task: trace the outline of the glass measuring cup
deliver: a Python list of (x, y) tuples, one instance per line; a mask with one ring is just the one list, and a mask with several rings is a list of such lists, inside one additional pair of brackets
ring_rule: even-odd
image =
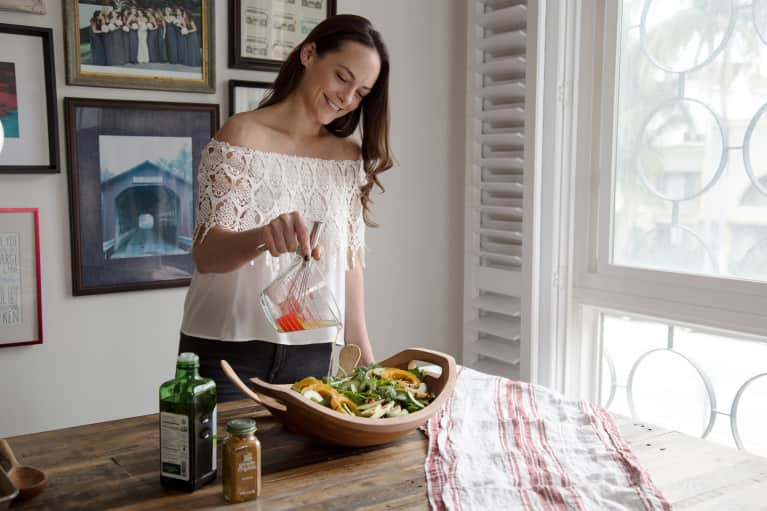
[[(335, 298), (317, 264), (311, 258), (307, 260), (296, 254), (295, 261), (262, 292), (260, 300), (265, 316), (271, 325), (277, 332), (284, 333), (332, 327), (340, 329), (342, 325), (340, 311)], [(310, 237), (311, 248), (315, 249), (324, 225), (322, 222), (315, 222)]]

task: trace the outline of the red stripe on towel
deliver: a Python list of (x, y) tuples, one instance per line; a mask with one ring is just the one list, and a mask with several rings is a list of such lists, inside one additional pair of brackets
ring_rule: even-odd
[(579, 405), (583, 412), (588, 416), (593, 429), (599, 438), (605, 446), (613, 459), (619, 467), (623, 468), (629, 485), (633, 488), (645, 508), (652, 511), (653, 507), (639, 487), (635, 482), (630, 470), (628, 470), (624, 463), (624, 459), (619, 454), (615, 446), (610, 438), (605, 439), (606, 433), (601, 425), (597, 421), (597, 416), (593, 408), (590, 403), (581, 401)]
[(512, 450), (509, 446), (508, 439), (507, 422), (503, 416), (501, 389), (502, 380), (499, 377), (495, 379), (495, 408), (499, 434), (499, 438), (502, 450), (505, 455), (504, 460), (511, 470), (513, 484), (518, 489), (520, 498), (525, 510), (534, 510), (534, 507), (527, 492), (522, 487), (520, 469)]
[(571, 482), (567, 476), (563, 467), (551, 446), (546, 435), (545, 424), (538, 411), (535, 395), (535, 390), (533, 385), (528, 386), (530, 396), (529, 398), (538, 429), (540, 437), (541, 444), (550, 457), (553, 462), (556, 466), (559, 473), (562, 486), (568, 489), (573, 498), (577, 509), (583, 509), (583, 505), (579, 496), (572, 486)]
[(431, 490), (430, 494), (434, 500), (433, 505), (437, 511), (447, 511), (442, 496), (444, 484), (443, 468), (438, 447), (439, 421), (444, 411), (440, 410), (427, 422), (428, 435), (429, 437), (429, 447), (428, 452), (429, 458), (427, 483), (431, 486)]
[(525, 405), (524, 387), (529, 388), (529, 384), (523, 384), (515, 381), (514, 386), (517, 397), (520, 404), (519, 411), (521, 415), (521, 421), (523, 434), (526, 440), (532, 461), (541, 477), (538, 482), (540, 486), (535, 490), (540, 493), (542, 489), (547, 497), (547, 504), (552, 504), (558, 509), (565, 509), (565, 505), (563, 497), (554, 485), (552, 476), (545, 461), (545, 457), (541, 454), (538, 447), (535, 443), (532, 424), (537, 424), (537, 417), (533, 417), (532, 411), (529, 405)]
[(551, 494), (547, 491), (548, 496), (543, 494), (540, 490), (543, 485), (541, 483), (541, 476), (536, 467), (530, 447), (527, 443), (521, 413), (524, 405), (519, 398), (521, 395), (519, 386), (509, 379), (507, 385), (510, 390), (510, 415), (512, 418), (512, 424), (514, 428), (514, 438), (517, 447), (521, 452), (525, 462), (530, 480), (529, 486), (531, 491), (535, 493), (544, 510), (551, 510), (550, 500)]
[(454, 403), (453, 399), (449, 400), (448, 410), (446, 413), (448, 423), (447, 424), (447, 438), (445, 443), (446, 451), (448, 451), (449, 460), (448, 481), (450, 488), (451, 497), (455, 506), (453, 510), (459, 511), (463, 508), (457, 490), (458, 488), (456, 455), (451, 443), (451, 434), (453, 427), (453, 420), (452, 422), (453, 411), (452, 407)]
[(647, 486), (658, 501), (664, 511), (671, 511), (670, 503), (666, 500), (654, 484), (648, 472), (642, 468), (639, 462), (628, 445), (620, 434), (616, 425), (611, 416), (601, 407), (594, 407), (597, 416), (599, 416), (606, 431), (618, 451), (634, 472), (638, 473), (640, 480), (640, 485)]

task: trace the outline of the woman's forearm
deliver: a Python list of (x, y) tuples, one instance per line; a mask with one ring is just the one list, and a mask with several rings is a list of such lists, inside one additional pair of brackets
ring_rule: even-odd
[(364, 282), (362, 266), (357, 259), (353, 268), (346, 272), (345, 285), (345, 311), (344, 340), (345, 344), (354, 344), (360, 347), (361, 353), (360, 365), (368, 365), (374, 363), (375, 358), (369, 338), (366, 326), (364, 298)]
[(192, 255), (197, 271), (201, 273), (227, 273), (238, 269), (263, 253), (256, 248), (262, 243), (261, 234), (261, 229), (254, 229), (238, 232), (228, 230), (219, 226), (215, 226), (210, 230), (202, 241), (196, 240), (193, 248)]

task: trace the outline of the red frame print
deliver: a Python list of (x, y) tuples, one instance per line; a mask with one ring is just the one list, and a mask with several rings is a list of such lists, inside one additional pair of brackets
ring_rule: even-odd
[[(26, 315), (23, 310), (22, 266), (25, 255), (22, 251), (24, 247), (18, 245), (18, 240), (25, 234), (31, 233), (0, 232), (0, 329), (7, 327), (12, 327), (23, 321)], [(43, 342), (42, 308), (40, 260), (39, 227), (39, 216), (37, 208), (0, 208), (0, 214), (11, 214), (28, 213), (33, 216), (34, 265), (36, 304), (33, 309), (36, 313), (36, 338), (0, 341), (0, 347), (7, 347), (24, 345), (39, 344)], [(6, 230), (0, 226), (0, 231)]]

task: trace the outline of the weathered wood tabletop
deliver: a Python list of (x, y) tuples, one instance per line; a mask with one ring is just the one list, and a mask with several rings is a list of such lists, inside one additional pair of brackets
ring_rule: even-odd
[[(230, 418), (246, 416), (255, 417), (258, 423), (258, 436), (262, 444), (263, 492), (257, 500), (235, 505), (226, 504), (222, 496), (220, 471), (216, 481), (193, 493), (167, 491), (159, 483), (159, 432), (157, 414), (10, 438), (9, 442), (21, 462), (43, 469), (48, 474), (50, 485), (42, 494), (27, 502), (14, 502), (10, 510), (75, 510), (108, 509), (141, 510), (244, 509), (276, 511), (287, 510), (371, 510), (396, 509), (412, 511), (429, 509), (424, 471), (427, 443), (424, 434), (417, 430), (392, 444), (376, 448), (351, 449), (316, 445), (288, 432), (251, 400), (221, 404), (219, 412), (219, 432)], [(767, 509), (767, 459), (753, 456), (674, 432), (638, 424), (619, 418), (618, 424), (640, 461), (650, 472), (654, 481), (676, 509), (705, 510)]]

